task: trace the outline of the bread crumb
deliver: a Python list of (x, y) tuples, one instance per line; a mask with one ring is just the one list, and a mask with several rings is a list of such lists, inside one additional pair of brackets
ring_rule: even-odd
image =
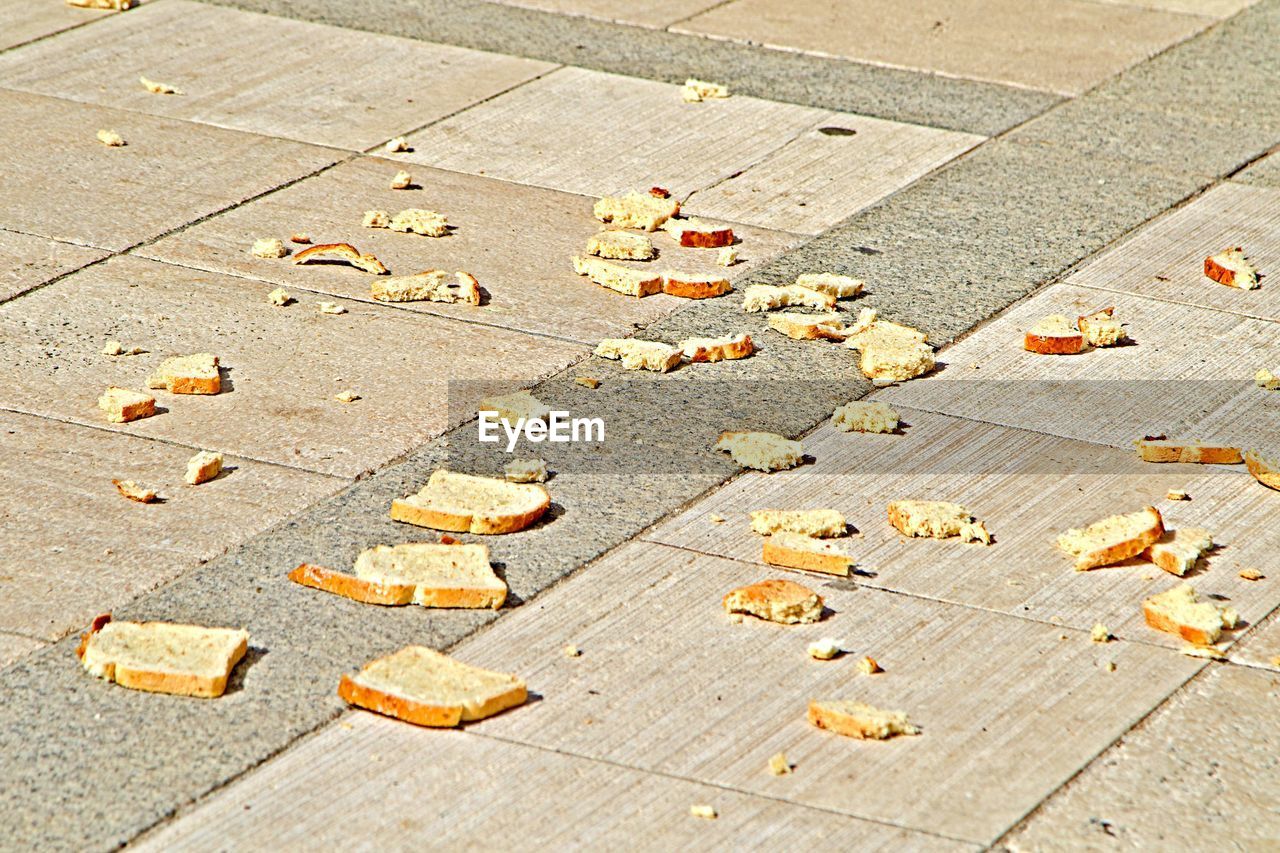
[(119, 356), (125, 354), (125, 349), (119, 341), (113, 340), (108, 340), (100, 354), (108, 356)]
[(283, 288), (277, 288), (269, 293), (267, 298), (271, 304), (282, 307), (287, 305), (294, 301), (290, 294)]
[(545, 482), (549, 478), (545, 460), (539, 459), (516, 459), (504, 465), (504, 473), (506, 481), (518, 483)]
[(360, 395), (348, 390), (335, 395), (334, 399), (339, 402), (344, 403), (350, 403), (362, 399)]
[(1100, 623), (1096, 623), (1091, 630), (1090, 636), (1092, 641), (1096, 643), (1107, 643), (1112, 639), (1112, 635), (1106, 627)]
[(577, 376), (574, 383), (590, 389), (595, 389), (601, 386), (601, 380), (593, 377), (585, 376)]
[(223, 454), (209, 451), (200, 451), (188, 460), (185, 477), (185, 481), (190, 485), (198, 485), (214, 479), (222, 472), (224, 460)]
[(737, 249), (730, 246), (721, 248), (717, 255), (717, 263), (722, 266), (728, 267), (737, 263), (739, 259)]
[(140, 76), (139, 80), (143, 87), (153, 94), (176, 95), (184, 94), (175, 87), (169, 84), (151, 80), (144, 76)]
[(695, 804), (690, 807), (690, 814), (694, 817), (706, 819), (715, 819), (719, 816), (716, 810), (712, 805), (702, 804)]
[(1227, 656), (1220, 650), (1211, 646), (1200, 646), (1187, 643), (1178, 649), (1179, 652), (1186, 656), (1209, 659), (1219, 661), (1223, 661), (1227, 660)]
[(1255, 568), (1247, 568), (1240, 571), (1238, 575), (1241, 578), (1250, 581), (1257, 581), (1262, 579), (1266, 576), (1261, 571)]
[(406, 136), (399, 136), (388, 141), (384, 146), (384, 150), (390, 153), (394, 153), (412, 151), (408, 144)]
[(1185, 501), (1190, 500), (1189, 494), (1184, 490), (1169, 489), (1165, 497), (1169, 500), (1180, 501)]
[(768, 764), (768, 769), (769, 773), (775, 776), (780, 776), (790, 774), (793, 768), (782, 751), (770, 757)]
[(290, 241), (297, 244), (310, 244), (313, 240), (308, 234), (296, 233), (290, 236)]
[(840, 641), (832, 638), (824, 638), (808, 644), (807, 651), (810, 657), (816, 660), (831, 660), (841, 654)]
[(121, 147), (127, 144), (123, 138), (114, 130), (104, 129), (100, 129), (96, 135), (98, 140), (107, 147)]
[(333, 302), (325, 301), (317, 302), (318, 309), (320, 313), (338, 315), (348, 313), (346, 308)]
[(362, 222), (362, 226), (368, 228), (387, 228), (390, 223), (390, 213), (380, 210), (369, 210), (364, 212)]
[(1115, 672), (1117, 668), (1115, 662), (1109, 661), (1104, 665), (1104, 669), (1108, 672)]
[(1280, 390), (1280, 378), (1267, 369), (1259, 369), (1254, 376), (1254, 381), (1256, 386), (1265, 390)]
[(290, 254), (290, 250), (279, 238), (262, 238), (255, 241), (252, 246), (251, 253), (257, 257), (267, 259), (281, 258)]
[(883, 668), (878, 663), (875, 659), (869, 656), (864, 656), (857, 661), (856, 665), (859, 670), (866, 675), (870, 675), (883, 672)]
[(120, 494), (132, 501), (143, 503), (149, 503), (156, 502), (158, 498), (156, 490), (143, 487), (131, 480), (120, 480), (116, 479), (111, 481)]
[(728, 520), (723, 516), (718, 514), (712, 513), (708, 517), (711, 522), (717, 524), (723, 523)]
[(395, 190), (409, 188), (412, 184), (412, 177), (409, 172), (402, 170), (397, 172), (390, 182), (390, 188)]
[(581, 650), (575, 645), (570, 644), (565, 646), (563, 649), (563, 653), (566, 658), (571, 658), (580, 657), (582, 654)]
[(1271, 658), (1269, 662), (1272, 666), (1280, 667), (1280, 654)]
[(701, 102), (705, 99), (721, 99), (730, 97), (728, 88), (722, 85), (692, 78), (688, 78), (681, 90), (682, 99), (686, 102), (691, 103)]

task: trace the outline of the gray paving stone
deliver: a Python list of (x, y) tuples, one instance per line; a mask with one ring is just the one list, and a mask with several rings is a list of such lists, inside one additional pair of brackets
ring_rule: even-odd
[(1232, 180), (1240, 182), (1280, 188), (1280, 155), (1273, 153), (1259, 159), (1244, 169), (1232, 176)]

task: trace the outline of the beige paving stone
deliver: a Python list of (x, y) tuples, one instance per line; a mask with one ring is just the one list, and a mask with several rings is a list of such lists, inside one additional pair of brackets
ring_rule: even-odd
[[(729, 622), (719, 603), (727, 589), (774, 574), (746, 564), (634, 541), (454, 650), (463, 660), (519, 672), (543, 699), (519, 711), (484, 721), (483, 734), (701, 781), (977, 842), (993, 839), (1204, 663), (1135, 642), (1101, 646), (1082, 638), (1061, 642), (1058, 627), (837, 583), (813, 581), (832, 613), (818, 624), (793, 626)], [(817, 730), (804, 720), (809, 698), (850, 698), (906, 711), (924, 734), (887, 743), (865, 743)], [(850, 654), (829, 662), (812, 661), (805, 652), (807, 643), (825, 636), (839, 637)], [(780, 778), (765, 772), (769, 756), (784, 750), (796, 771)], [(853, 660), (870, 653), (886, 670), (878, 676), (859, 675)], [(566, 658), (560, 650), (568, 642), (582, 649), (581, 658)], [(1113, 659), (1126, 677), (1104, 670)]]
[[(546, 63), (263, 15), (180, 0), (165, 0), (122, 16), (0, 57), (0, 86), (314, 143), (364, 150), (554, 68)], [(140, 74), (176, 86), (183, 95), (161, 96), (148, 92), (138, 83)], [(299, 61), (299, 57), (323, 57), (323, 61)]]
[(23, 636), (5, 633), (0, 633), (0, 669), (5, 667), (17, 661), (22, 657), (31, 652), (43, 647), (45, 643)]
[[(0, 630), (53, 640), (88, 623), (95, 615), (112, 610), (343, 487), (344, 480), (228, 457), (225, 475), (196, 487), (184, 484), (185, 465), (195, 449), (11, 412), (0, 412), (0, 525), (6, 533), (0, 540)], [(121, 497), (111, 480), (130, 479), (156, 489), (164, 502), (143, 505)]]
[[(844, 545), (857, 560), (857, 584), (999, 611), (1087, 632), (1098, 621), (1124, 639), (1180, 648), (1181, 640), (1146, 627), (1140, 611), (1141, 600), (1175, 585), (1179, 580), (1140, 558), (1113, 568), (1075, 572), (1070, 557), (1055, 547), (1058, 534), (1109, 515), (1154, 505), (1164, 513), (1168, 527), (1197, 526), (1208, 528), (1220, 546), (1186, 578), (1203, 594), (1219, 596), (1252, 624), (1280, 605), (1280, 587), (1244, 581), (1237, 572), (1252, 565), (1271, 572), (1280, 535), (1267, 520), (1280, 510), (1280, 494), (1257, 485), (1245, 472), (1223, 467), (1143, 463), (1131, 452), (901, 408), (903, 435), (844, 433), (825, 425), (803, 442), (814, 464), (772, 475), (747, 473), (644, 536), (648, 540), (756, 563), (762, 572), (762, 538), (750, 531), (749, 511), (759, 509), (837, 509), (858, 530)], [(887, 521), (887, 503), (899, 499), (949, 500), (962, 504), (987, 526), (995, 540), (991, 546), (901, 536)], [(1192, 501), (1169, 501), (1169, 489), (1186, 489)], [(1087, 633), (1071, 633), (1070, 643), (1088, 642)], [(727, 519), (718, 525), (709, 519), (714, 513)]]
[[(1241, 641), (1232, 646), (1229, 653), (1230, 660), (1235, 663), (1264, 668), (1280, 672), (1280, 609), (1251, 628)], [(1260, 566), (1250, 566), (1249, 568), (1258, 568), (1266, 577), (1253, 583), (1274, 585), (1280, 582), (1280, 571), (1275, 568), (1264, 569)]]
[(641, 4), (623, 0), (497, 0), (504, 4), (568, 15), (585, 17), (654, 28), (662, 28), (691, 16), (715, 5), (723, 0), (655, 0)]
[(105, 251), (59, 242), (40, 237), (0, 229), (0, 301), (6, 300), (107, 255)]
[(956, 0), (942, 7), (924, 0), (906, 0), (895, 4), (892, 16), (873, 0), (855, 0), (834, 5), (818, 0), (798, 0), (781, 9), (770, 0), (741, 0), (716, 7), (679, 25), (674, 30), (894, 66), (1072, 94), (1078, 94), (1110, 76), (1203, 29), (1212, 22), (1211, 18), (1075, 0)]
[(414, 151), (400, 157), (433, 166), (589, 195), (663, 186), (679, 198), (724, 179), (763, 159), (800, 133), (818, 125), (831, 115), (827, 111), (739, 96), (690, 104), (681, 101), (679, 86), (576, 68), (562, 68), (536, 81), (438, 123), (408, 137)]
[(1258, 0), (1098, 0), (1098, 2), (1111, 3), (1118, 5), (1221, 18), (1228, 17), (1254, 4)]
[(1280, 679), (1273, 673), (1215, 664), (1193, 681), (1038, 810), (1023, 826), (1004, 840), (1011, 851), (1156, 849), (1193, 849), (1207, 846), (1238, 850), (1273, 850), (1280, 835), (1280, 740), (1274, 723), (1280, 710)]
[[(676, 850), (773, 849), (780, 845), (821, 844), (837, 833), (843, 843), (871, 850), (963, 850), (969, 845), (703, 784), (645, 773), (465, 732), (427, 730), (362, 712), (351, 714), (197, 806), (195, 810), (144, 839), (139, 850), (219, 850), (228, 845), (293, 849), (307, 846), (400, 848), (416, 846), (427, 837), (433, 846), (477, 848), (493, 845), (522, 850), (557, 848), (625, 849), (642, 840), (645, 847)], [(713, 804), (719, 815), (716, 820), (701, 820), (688, 814), (694, 803)]]
[[(166, 261), (279, 283), (301, 297), (301, 288), (369, 301), (371, 276), (353, 275), (347, 266), (294, 265), (287, 260), (253, 258), (248, 249), (257, 236), (274, 236), (287, 241), (291, 233), (306, 232), (315, 243), (345, 241), (377, 256), (397, 276), (432, 268), (471, 271), (489, 295), (481, 307), (426, 302), (400, 303), (405, 309), (577, 339), (594, 345), (600, 338), (625, 335), (687, 303), (662, 294), (642, 299), (626, 297), (593, 284), (573, 272), (569, 258), (584, 252), (588, 238), (602, 226), (590, 213), (595, 199), (419, 166), (411, 167), (417, 189), (390, 190), (388, 183), (401, 164), (384, 159), (363, 157), (186, 229), (143, 249), (140, 253)], [(715, 264), (716, 250), (680, 248), (666, 232), (651, 235), (660, 257), (640, 266), (661, 271), (668, 268), (726, 274), (733, 280), (747, 274), (803, 238), (749, 227), (739, 229), (741, 262), (728, 270)], [(444, 213), (455, 229), (447, 238), (431, 238), (360, 226), (364, 210), (396, 211), (408, 207), (424, 207)]]
[[(0, 227), (117, 251), (334, 162), (339, 156), (331, 150), (119, 110), (86, 105), (49, 97), (0, 89), (0, 145), (7, 154), (0, 173), (7, 202), (0, 211)], [(98, 129), (115, 129), (128, 142), (124, 147), (107, 147), (96, 139)]]
[[(816, 234), (906, 185), (981, 142), (984, 137), (834, 112), (821, 126), (810, 130), (740, 175), (694, 195), (687, 208), (695, 213)], [(838, 131), (854, 131), (854, 135), (844, 135)]]
[(0, 50), (10, 48), (40, 38), (101, 19), (114, 13), (109, 11), (93, 10), (71, 7), (63, 3), (30, 2), (30, 0), (0, 0), (0, 20), (5, 24), (0, 30)]
[[(125, 256), (96, 266), (0, 307), (0, 334), (16, 342), (7, 350), (0, 406), (344, 476), (373, 469), (475, 414), (468, 395), (484, 397), (483, 382), (472, 382), (450, 397), (448, 380), (533, 381), (584, 354), (586, 347), (340, 299), (348, 314), (322, 314), (313, 295), (282, 309), (266, 302), (270, 285)], [(207, 351), (219, 355), (227, 382), (222, 393), (211, 397), (155, 393), (162, 414), (127, 424), (107, 425), (95, 404), (106, 385), (139, 388), (165, 356)], [(142, 356), (107, 358), (99, 352), (108, 338), (149, 350)], [(332, 398), (346, 389), (361, 395), (359, 401), (345, 405)], [(367, 281), (368, 276), (351, 268), (350, 275)]]

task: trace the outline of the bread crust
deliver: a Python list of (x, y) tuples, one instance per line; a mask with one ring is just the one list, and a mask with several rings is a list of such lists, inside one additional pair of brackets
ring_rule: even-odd
[(734, 244), (735, 236), (732, 228), (724, 227), (710, 230), (697, 230), (683, 229), (680, 233), (679, 242), (682, 247), (709, 248), (720, 248)]
[(714, 279), (707, 281), (691, 281), (673, 277), (669, 272), (662, 279), (662, 291), (666, 294), (682, 298), (693, 299), (715, 298), (731, 291), (732, 287), (728, 279)]
[(778, 544), (771, 535), (763, 541), (762, 559), (765, 563), (784, 568), (804, 570), (847, 577), (854, 562), (853, 558), (836, 554), (826, 554), (789, 548)]
[(1077, 557), (1075, 567), (1077, 571), (1084, 571), (1093, 568), (1114, 564), (1139, 555), (1163, 536), (1165, 531), (1162, 516), (1158, 509), (1147, 505), (1144, 509), (1154, 520), (1152, 526), (1137, 536), (1110, 546), (1092, 551)]
[(1199, 646), (1205, 646), (1212, 645), (1220, 636), (1220, 632), (1212, 635), (1198, 628), (1178, 622), (1169, 617), (1148, 600), (1144, 600), (1142, 605), (1144, 618), (1148, 626), (1154, 629), (1179, 636), (1186, 641)]
[(420, 586), (414, 597), (415, 602), (425, 607), (438, 608), (474, 609), (490, 608), (496, 610), (501, 609), (506, 599), (507, 588), (495, 589), (432, 587)]
[[(108, 681), (114, 681), (118, 686), (150, 692), (190, 696), (198, 698), (215, 698), (223, 695), (230, 674), (247, 652), (247, 637), (242, 637), (239, 644), (230, 656), (226, 672), (220, 676), (204, 677), (188, 673), (177, 673), (129, 668), (118, 663), (105, 664), (103, 676)], [(83, 660), (92, 635), (100, 631), (113, 618), (109, 612), (95, 617), (88, 632), (84, 633), (76, 649), (77, 658)]]
[(862, 739), (886, 739), (903, 734), (915, 734), (919, 731), (907, 723), (908, 730), (883, 732), (881, 728), (854, 715), (840, 712), (816, 700), (811, 700), (808, 705), (807, 718), (809, 723), (817, 727), (840, 735)]
[[(770, 579), (732, 590), (722, 598), (722, 605), (727, 612), (748, 614), (761, 619), (769, 618), (759, 611), (777, 606), (788, 607), (799, 607), (816, 598), (816, 609), (819, 619), (824, 605), (824, 599), (812, 590), (789, 580)], [(796, 615), (793, 619), (768, 619), (782, 624), (793, 624), (816, 621)]]
[(1024, 349), (1039, 354), (1077, 354), (1083, 351), (1084, 343), (1084, 335), (1080, 333), (1055, 335), (1040, 335), (1028, 330), (1024, 335)]
[(712, 362), (724, 360), (734, 360), (744, 358), (752, 354), (755, 350), (753, 342), (749, 334), (743, 334), (737, 338), (715, 347), (708, 348), (698, 347), (692, 355), (685, 354), (691, 362)]
[(1243, 455), (1247, 470), (1259, 483), (1269, 488), (1280, 490), (1280, 470), (1271, 466), (1253, 451), (1246, 451)]
[(1164, 440), (1152, 440), (1142, 439), (1137, 443), (1138, 453), (1143, 461), (1157, 463), (1237, 464), (1243, 461), (1240, 448), (1217, 445), (1180, 444)]
[(491, 697), (477, 708), (469, 711), (462, 705), (434, 705), (399, 696), (360, 684), (348, 674), (344, 674), (340, 680), (338, 695), (349, 704), (418, 725), (436, 727), (456, 727), (462, 722), (483, 719), (524, 703), (527, 699), (527, 688), (523, 681), (515, 680), (508, 691)]
[(467, 532), (475, 534), (496, 535), (517, 532), (528, 527), (540, 519), (550, 506), (550, 496), (544, 488), (539, 487), (542, 492), (541, 504), (528, 511), (503, 515), (491, 515), (451, 512), (436, 508), (429, 508), (413, 503), (406, 499), (393, 499), (389, 516), (394, 520), (432, 529), (450, 532)]
[[(1239, 287), (1236, 281), (1236, 271), (1217, 263), (1216, 255), (1205, 257), (1204, 266), (1204, 272), (1205, 276), (1216, 282), (1226, 286)], [(1236, 246), (1227, 248), (1218, 253), (1235, 252), (1243, 254), (1243, 247)]]
[(338, 260), (343, 260), (355, 267), (371, 274), (382, 275), (390, 273), (386, 267), (374, 256), (370, 254), (361, 254), (353, 245), (345, 243), (312, 245), (294, 255), (293, 264), (301, 264), (320, 255), (331, 254)]
[(377, 583), (345, 573), (309, 563), (302, 563), (287, 575), (290, 580), (301, 585), (321, 590), (364, 603), (389, 606), (404, 605), (412, 603), (416, 587), (412, 584)]

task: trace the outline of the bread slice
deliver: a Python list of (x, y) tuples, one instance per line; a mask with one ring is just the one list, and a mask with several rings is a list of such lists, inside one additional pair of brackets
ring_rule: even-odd
[(1139, 555), (1158, 540), (1165, 532), (1161, 514), (1156, 508), (1148, 506), (1137, 512), (1105, 518), (1082, 529), (1070, 529), (1058, 537), (1057, 546), (1075, 558), (1075, 569), (1081, 571), (1113, 564)]
[(682, 359), (682, 352), (680, 348), (657, 342), (632, 339), (603, 339), (594, 350), (594, 354), (601, 357), (621, 361), (624, 368), (631, 370), (644, 369), (665, 373), (677, 367)]
[(842, 341), (847, 337), (842, 319), (835, 313), (817, 314), (804, 314), (789, 312), (769, 313), (768, 323), (771, 328), (797, 340), (809, 340), (824, 339)]
[(398, 276), (375, 280), (371, 285), (372, 298), (379, 301), (392, 302), (426, 301), (480, 305), (481, 296), (478, 281), (471, 274), (460, 271), (454, 273), (455, 282), (448, 281), (449, 273), (443, 270), (433, 269), (406, 276)]
[(440, 468), (432, 474), (427, 484), (417, 494), (393, 501), (390, 514), (393, 520), (438, 530), (484, 534), (502, 534), (520, 531), (535, 523), (545, 514), (550, 505), (550, 496), (543, 486), (536, 484), (515, 484), (496, 479), (455, 473)]
[(729, 92), (726, 86), (692, 78), (688, 78), (681, 90), (682, 100), (690, 103), (699, 102), (705, 99), (721, 99), (729, 97)]
[(275, 259), (282, 258), (288, 255), (290, 251), (283, 241), (277, 238), (262, 238), (255, 240), (251, 248), (251, 254), (256, 257), (266, 259)]
[(681, 298), (696, 299), (714, 298), (731, 291), (732, 287), (728, 279), (718, 275), (702, 275), (668, 270), (663, 276), (663, 293)]
[(107, 421), (114, 423), (124, 423), (155, 415), (155, 398), (148, 394), (110, 385), (98, 400), (98, 408), (105, 412)]
[(552, 413), (550, 407), (543, 403), (527, 390), (523, 390), (504, 395), (494, 396), (482, 399), (479, 404), (478, 411), (495, 412), (498, 418), (514, 424), (522, 419), (527, 420), (537, 419), (544, 420)]
[(82, 636), (77, 653), (85, 669), (93, 675), (132, 689), (154, 692), (208, 698), (222, 696), (230, 673), (247, 651), (248, 634), (245, 630), (156, 622), (110, 621), (110, 614), (96, 619), (90, 631)]
[(381, 275), (388, 274), (388, 270), (373, 254), (363, 254), (350, 244), (344, 243), (335, 244), (315, 244), (295, 254), (293, 264), (303, 264), (313, 261), (336, 261), (346, 263), (370, 274)]
[(1071, 322), (1067, 317), (1060, 315), (1051, 315), (1039, 321), (1024, 334), (1024, 349), (1039, 354), (1076, 354), (1083, 351), (1085, 342), (1084, 336)]
[(841, 735), (863, 739), (885, 740), (900, 735), (918, 735), (921, 731), (909, 722), (905, 712), (882, 710), (861, 702), (842, 700), (814, 700), (809, 702), (807, 718), (812, 725)]
[(847, 432), (854, 431), (870, 433), (890, 433), (896, 430), (899, 424), (899, 414), (884, 402), (853, 401), (839, 407), (834, 411), (832, 423), (839, 429)]
[(861, 294), (866, 283), (861, 280), (847, 276), (829, 273), (806, 273), (798, 276), (795, 282), (796, 285), (826, 293), (840, 299), (846, 299), (855, 297)]
[(1280, 490), (1280, 457), (1269, 455), (1258, 449), (1251, 449), (1242, 454), (1248, 471), (1259, 483), (1270, 488)]
[(610, 259), (649, 260), (657, 255), (650, 238), (643, 234), (634, 234), (618, 230), (608, 230), (597, 233), (589, 239), (586, 249), (588, 254)]
[(421, 726), (453, 727), (465, 722), (480, 720), (524, 703), (528, 697), (525, 683), (515, 676), (486, 670), (464, 664), (426, 647), (408, 646), (395, 653), (368, 663), (355, 675), (343, 674), (337, 693), (349, 704)]
[(131, 480), (112, 479), (112, 483), (123, 497), (139, 503), (152, 503), (158, 501), (158, 495), (154, 489), (144, 487)]
[(855, 561), (853, 557), (842, 551), (836, 543), (792, 532), (780, 531), (764, 539), (762, 557), (765, 563), (776, 566), (843, 576), (848, 576)]
[(792, 284), (783, 286), (763, 285), (749, 285), (744, 293), (743, 310), (749, 313), (757, 313), (787, 307), (807, 307), (829, 311), (835, 307), (836, 297), (813, 289)]
[(1173, 462), (1209, 464), (1237, 464), (1243, 461), (1241, 448), (1223, 445), (1207, 445), (1194, 440), (1143, 439), (1137, 442), (1138, 454), (1144, 462), (1167, 463)]
[(122, 11), (130, 9), (136, 4), (137, 0), (66, 0), (67, 5), (73, 7)]
[(846, 519), (840, 512), (830, 509), (817, 509), (813, 510), (756, 510), (750, 512), (751, 526), (754, 532), (767, 536), (782, 532), (790, 532), (816, 538), (843, 537), (847, 531)]
[(1112, 306), (1086, 316), (1079, 316), (1077, 322), (1077, 327), (1089, 345), (1096, 347), (1105, 347), (1117, 345), (1127, 339), (1127, 334), (1122, 324), (1114, 318), (1114, 307)]
[(1246, 290), (1259, 288), (1258, 269), (1250, 263), (1240, 246), (1224, 250), (1205, 259), (1204, 264), (1204, 274), (1214, 281), (1224, 285)]
[(435, 237), (443, 237), (449, 233), (449, 227), (445, 216), (435, 211), (422, 209), (410, 208), (401, 211), (392, 216), (385, 226), (393, 231), (404, 233), (413, 233), (424, 236)]
[(616, 197), (606, 196), (597, 201), (593, 207), (593, 215), (601, 221), (610, 223), (619, 228), (636, 228), (651, 232), (655, 230), (680, 211), (680, 204), (676, 199), (634, 192)]
[(727, 336), (720, 338), (691, 338), (680, 342), (679, 347), (690, 362), (715, 362), (723, 360), (735, 360), (747, 357), (753, 354), (755, 348), (750, 335), (744, 332), (736, 336)]
[(222, 453), (207, 451), (200, 451), (188, 460), (185, 477), (185, 482), (191, 485), (198, 485), (214, 479), (222, 472), (224, 460)]
[(191, 355), (166, 358), (147, 380), (147, 387), (153, 389), (165, 389), (174, 394), (213, 395), (221, 392), (221, 381), (218, 357), (208, 353), (200, 353)]
[(922, 342), (908, 345), (867, 345), (862, 348), (860, 357), (859, 368), (868, 379), (892, 382), (902, 382), (921, 376), (933, 370), (936, 365), (936, 356), (933, 349), (929, 344)]
[(1199, 600), (1195, 590), (1191, 585), (1185, 583), (1143, 601), (1142, 606), (1146, 623), (1154, 629), (1177, 635), (1188, 642), (1201, 646), (1211, 645), (1218, 640), (1224, 627), (1235, 627), (1236, 615), (1228, 608), (1221, 608), (1210, 602)]
[(324, 591), (364, 603), (388, 606), (402, 606), (413, 602), (416, 584), (366, 579), (313, 564), (303, 563), (289, 573), (288, 578), (295, 583)]
[(590, 256), (573, 256), (572, 261), (575, 273), (586, 276), (593, 282), (601, 286), (629, 296), (642, 297), (662, 292), (664, 279), (661, 275), (647, 271), (633, 269)]
[(1181, 577), (1194, 568), (1199, 558), (1213, 548), (1214, 543), (1211, 535), (1207, 529), (1192, 527), (1166, 531), (1159, 540), (1144, 550), (1143, 556), (1165, 571)]
[(775, 471), (794, 467), (800, 464), (803, 458), (803, 446), (801, 442), (788, 439), (780, 435), (766, 432), (726, 432), (720, 435), (713, 449), (729, 452), (733, 460), (744, 467), (765, 471)]
[(911, 537), (925, 537), (941, 539), (957, 536), (964, 542), (980, 542), (989, 546), (992, 540), (982, 521), (977, 521), (966, 508), (956, 503), (943, 501), (899, 500), (888, 503), (888, 522), (902, 534)]
[(730, 226), (718, 226), (696, 218), (677, 219), (672, 217), (662, 224), (662, 229), (670, 234), (682, 247), (711, 248), (720, 248), (732, 245), (735, 240), (734, 232)]
[(379, 545), (361, 552), (356, 559), (354, 570), (357, 578), (383, 584), (411, 584), (415, 586), (414, 601), (426, 607), (445, 608), (501, 608), (507, 596), (507, 586), (491, 569), (487, 545), (479, 544), (406, 543), (393, 546)]
[(823, 599), (812, 590), (800, 584), (787, 580), (771, 579), (732, 590), (725, 595), (722, 602), (726, 612), (748, 614), (764, 620), (785, 624), (812, 623), (821, 620), (823, 609)]
[(504, 477), (508, 482), (519, 483), (544, 482), (549, 478), (546, 462), (541, 459), (517, 459), (504, 464)]

